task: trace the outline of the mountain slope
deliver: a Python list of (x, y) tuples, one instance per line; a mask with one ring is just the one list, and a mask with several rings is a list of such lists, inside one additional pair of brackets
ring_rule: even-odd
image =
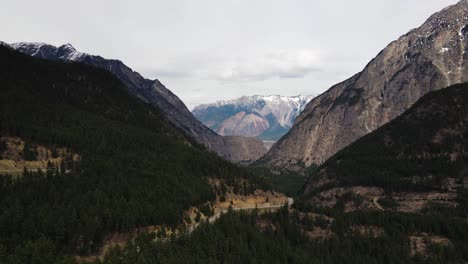
[(453, 186), (461, 186), (464, 180), (468, 184), (468, 106), (466, 102), (468, 98), (468, 83), (456, 85), (425, 95), (408, 110), (392, 121), (358, 140), (337, 153), (324, 163), (308, 181), (304, 189), (305, 194), (317, 190), (321, 191), (339, 186), (372, 186), (384, 188), (387, 192), (398, 191), (427, 191), (440, 189), (447, 190), (457, 189)]
[(298, 96), (290, 97), (275, 95), (269, 96), (244, 96), (237, 99), (225, 101), (221, 101), (211, 104), (201, 105), (194, 108), (192, 112), (194, 116), (204, 124), (221, 135), (235, 135), (251, 137), (258, 136), (265, 140), (277, 140), (286, 133), (291, 127), (295, 119), (313, 97), (311, 96)]
[(77, 253), (88, 254), (97, 250), (104, 236), (111, 232), (129, 231), (139, 227), (161, 224), (175, 226), (183, 222), (184, 210), (215, 199), (216, 194), (209, 180), (216, 180), (248, 192), (262, 184), (263, 180), (209, 152), (196, 147), (196, 143), (188, 144), (192, 139), (170, 123), (159, 110), (129, 94), (125, 85), (112, 74), (107, 71), (80, 63), (68, 63), (38, 59), (20, 53), (0, 45), (0, 139), (7, 137), (22, 138), (30, 148), (23, 151), (26, 159), (26, 151), (37, 152), (36, 144), (53, 149), (66, 148), (79, 155), (80, 159), (68, 159), (60, 164), (50, 164), (46, 171), (26, 172), (20, 177), (14, 178), (0, 174), (0, 243), (1, 255), (18, 254), (25, 246), (27, 252), (51, 247), (49, 254), (70, 254)]
[(273, 146), (262, 162), (274, 167), (288, 167), (293, 170), (299, 170), (314, 163), (320, 164), (338, 151), (364, 135), (369, 133), (398, 116), (426, 93), (468, 80), (467, 55), (465, 51), (468, 46), (468, 1), (464, 0), (433, 15), (420, 27), (411, 31), (390, 44), (359, 73), (347, 80), (334, 86), (310, 102), (296, 121), (289, 133)]
[[(160, 109), (164, 114), (172, 123), (198, 142), (223, 157), (236, 162), (250, 160), (255, 160), (264, 154), (266, 150), (261, 142), (257, 140), (248, 138), (222, 138), (194, 118), (183, 102), (160, 82), (157, 80), (149, 80), (142, 77), (139, 73), (135, 72), (120, 61), (105, 59), (101, 57), (79, 52), (70, 44), (66, 44), (59, 47), (43, 43), (15, 43), (10, 46), (19, 51), (32, 56), (45, 59), (59, 61), (79, 62), (95, 66), (110, 71), (123, 82), (131, 94), (148, 103)], [(243, 147), (238, 147), (238, 142), (242, 142)]]
[[(231, 257), (233, 263), (459, 263), (468, 261), (468, 223), (466, 219), (468, 212), (468, 93), (468, 84), (464, 83), (433, 92), (424, 96), (409, 109), (389, 123), (363, 137), (337, 153), (323, 164), (309, 179), (304, 189), (304, 195), (296, 198), (292, 208), (285, 208), (276, 213), (263, 215), (254, 212), (249, 220), (244, 213), (238, 218), (232, 211), (213, 225), (205, 225), (201, 230), (170, 244), (155, 243), (148, 239), (145, 248), (151, 248), (145, 256), (155, 262), (186, 263), (188, 258), (194, 262), (224, 262)], [(108, 255), (109, 260), (103, 263), (113, 263), (123, 259), (130, 263), (137, 262), (138, 250), (143, 245), (137, 244)], [(270, 245), (279, 243), (277, 251)], [(239, 241), (233, 248), (231, 240)], [(186, 247), (199, 243), (203, 241), (200, 246)], [(251, 230), (244, 225), (251, 225)]]

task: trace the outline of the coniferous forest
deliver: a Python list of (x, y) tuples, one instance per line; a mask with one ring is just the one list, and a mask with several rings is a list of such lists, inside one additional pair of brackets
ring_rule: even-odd
[[(329, 224), (319, 221), (310, 221), (300, 217), (297, 211), (291, 213), (286, 207), (273, 214), (262, 215), (230, 212), (213, 225), (206, 224), (189, 236), (185, 236), (170, 242), (158, 242), (153, 240), (155, 234), (144, 234), (122, 248), (117, 247), (109, 251), (101, 263), (148, 263), (462, 263), (468, 256), (468, 224), (462, 219), (455, 220), (442, 216), (424, 216), (413, 214), (373, 212), (344, 213), (338, 209), (324, 211), (316, 208), (307, 208), (300, 205), (299, 212), (320, 212), (336, 219), (330, 226), (334, 235), (327, 239), (312, 239), (306, 235), (308, 230)], [(429, 255), (411, 255), (411, 243), (407, 236), (415, 232), (430, 232), (450, 238), (454, 245), (447, 246), (432, 245)], [(385, 235), (374, 237), (356, 233), (351, 227), (357, 225), (369, 225), (381, 227)], [(268, 222), (268, 226), (261, 225)]]
[(60, 164), (54, 164), (48, 171), (25, 172), (19, 177), (3, 175), (0, 180), (0, 262), (25, 263), (40, 263), (35, 260), (16, 260), (16, 256), (34, 253), (56, 255), (87, 254), (95, 252), (99, 247), (104, 235), (113, 231), (127, 231), (137, 227), (160, 224), (176, 226), (182, 222), (182, 212), (191, 206), (195, 206), (214, 199), (217, 192), (207, 183), (209, 178), (221, 179), (228, 186), (247, 186), (240, 181), (248, 180), (247, 189), (237, 188), (244, 193), (256, 188), (270, 188), (268, 182), (244, 169), (227, 162), (197, 145), (168, 123), (158, 111), (129, 95), (118, 80), (106, 71), (80, 64), (53, 62), (32, 58), (2, 46), (0, 50), (0, 131), (2, 136), (20, 137), (30, 144), (39, 144), (55, 147), (67, 147), (81, 156), (79, 161), (67, 160)]
[[(42, 31), (32, 35), (52, 43), (66, 37), (92, 51), (127, 59), (151, 78), (166, 78), (173, 92), (157, 79), (147, 79), (120, 61), (78, 51), (70, 44), (56, 46), (44, 43), (0, 43), (0, 264), (193, 264), (411, 263), (468, 263), (468, 0), (462, 0), (430, 16), (425, 23), (390, 43), (358, 73), (326, 90), (317, 86), (333, 82), (358, 65), (380, 41), (388, 41), (387, 31), (406, 24), (403, 12), (419, 5), (389, 1), (365, 6), (366, 15), (360, 18), (354, 3), (298, 3), (231, 3), (227, 1), (144, 1), (136, 4), (132, 1), (83, 1), (80, 5), (19, 1), (2, 4), (5, 41), (19, 41), (25, 28)], [(411, 15), (411, 23), (439, 5), (428, 2)], [(283, 101), (283, 95), (252, 95), (257, 92), (302, 93)], [(281, 132), (281, 139), (265, 140), (268, 132)], [(350, 24), (343, 28), (337, 17)], [(227, 97), (241, 95), (236, 101)], [(396, 26), (390, 16), (399, 20)]]
[[(230, 211), (214, 223), (203, 223), (194, 231), (162, 239), (156, 233), (144, 233), (127, 241), (124, 245), (111, 247), (102, 257), (89, 261), (93, 263), (393, 263), (461, 263), (468, 259), (468, 225), (466, 221), (468, 193), (460, 188), (456, 208), (435, 207), (420, 213), (406, 213), (393, 210), (384, 211), (366, 210), (346, 212), (341, 202), (333, 207), (319, 207), (307, 201), (310, 194), (305, 196), (297, 195), (302, 184), (300, 176), (275, 174), (261, 168), (242, 168), (227, 162), (204, 149), (171, 125), (156, 109), (139, 101), (128, 94), (119, 81), (106, 71), (75, 63), (52, 62), (29, 57), (4, 47), (0, 47), (1, 108), (0, 131), (2, 136), (19, 137), (26, 142), (24, 156), (25, 160), (35, 160), (37, 155), (32, 146), (39, 144), (52, 148), (65, 147), (80, 155), (78, 160), (67, 157), (59, 164), (49, 164), (45, 170), (25, 171), (20, 175), (1, 175), (0, 183), (0, 263), (77, 263), (76, 255), (87, 256), (98, 252), (106, 235), (112, 232), (124, 232), (151, 225), (180, 226), (183, 221), (183, 212), (192, 206), (201, 205), (226, 191), (211, 187), (208, 179), (217, 179), (240, 194), (248, 194), (257, 189), (279, 189), (297, 198), (293, 208), (285, 207), (279, 211), (263, 214), (256, 210), (249, 212)], [(418, 246), (413, 234), (430, 234), (448, 239), (450, 243), (442, 244), (427, 242), (424, 254), (415, 250)], [(373, 153), (372, 135), (361, 140), (364, 147), (351, 146), (329, 161), (344, 160), (341, 166), (348, 166), (347, 154), (355, 149)], [(343, 185), (364, 184), (360, 166), (349, 167)], [(433, 162), (425, 168), (447, 174), (446, 168), (456, 172), (463, 163), (455, 162), (448, 166)], [(376, 185), (395, 190), (399, 183), (385, 181)], [(313, 177), (331, 163), (326, 163), (320, 167), (309, 170)], [(385, 166), (399, 167), (401, 173), (409, 173), (406, 167), (387, 162)], [(401, 135), (391, 127), (382, 129), (397, 138)], [(410, 190), (423, 191), (431, 190), (431, 185), (422, 185), (420, 190), (410, 186)], [(210, 215), (209, 207), (201, 206), (200, 211)], [(392, 201), (381, 200), (382, 205), (392, 207)], [(359, 232), (360, 228), (373, 230), (370, 234)], [(386, 179), (385, 175), (375, 174), (377, 180)], [(463, 88), (457, 87), (444, 93), (449, 93)], [(455, 122), (444, 117), (448, 125)], [(6, 143), (2, 143), (1, 150), (7, 149)], [(446, 148), (460, 147), (444, 144)], [(417, 146), (416, 136), (411, 140)], [(409, 139), (401, 138), (398, 143)]]
[(314, 168), (310, 173), (312, 177), (326, 177), (336, 179), (339, 185), (345, 186), (362, 185), (383, 187), (387, 192), (410, 191), (422, 192), (444, 188), (448, 178), (454, 178), (460, 184), (464, 177), (468, 177), (468, 158), (467, 154), (468, 144), (468, 108), (465, 103), (468, 99), (468, 83), (451, 86), (441, 90), (430, 93), (423, 97), (408, 110), (394, 120), (373, 132), (363, 137), (337, 153), (318, 168)]

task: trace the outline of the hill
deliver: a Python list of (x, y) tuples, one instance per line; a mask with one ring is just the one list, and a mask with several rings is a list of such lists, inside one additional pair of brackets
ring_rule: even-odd
[[(267, 187), (263, 180), (207, 151), (169, 122), (159, 110), (131, 95), (121, 81), (107, 71), (80, 63), (68, 63), (38, 59), (20, 53), (4, 46), (0, 46), (0, 115), (1, 157), (7, 158), (12, 141), (4, 142), (5, 137), (21, 143), (21, 151), (17, 152), (16, 159), (35, 160), (47, 157), (47, 153), (68, 150), (79, 158), (65, 155), (60, 164), (48, 163), (47, 168), (30, 171), (27, 167), (20, 177), (0, 175), (0, 255), (15, 259), (23, 253), (40, 252), (45, 246), (48, 255), (88, 254), (98, 249), (105, 234), (112, 232), (128, 231), (134, 228), (157, 224), (171, 226), (176, 226), (183, 223), (184, 211), (193, 206), (198, 206), (214, 199), (226, 191), (215, 188), (209, 182), (214, 179), (226, 186), (234, 186), (238, 193), (249, 193), (262, 186)], [(41, 149), (47, 149), (46, 153), (37, 153)], [(18, 260), (20, 263), (35, 262)]]

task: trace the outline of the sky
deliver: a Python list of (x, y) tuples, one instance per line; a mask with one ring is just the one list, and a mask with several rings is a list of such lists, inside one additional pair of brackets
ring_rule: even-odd
[(120, 60), (149, 79), (158, 79), (183, 100), (190, 109), (197, 105), (222, 100), (232, 99), (245, 95), (317, 95), (358, 72), (388, 44), (411, 29), (419, 26), (432, 14), (451, 4), (455, 4), (457, 0), (265, 0), (82, 0), (78, 1), (64, 0), (0, 0), (0, 41), (11, 43), (24, 41), (31, 42), (43, 42), (55, 45), (70, 43), (79, 51)]

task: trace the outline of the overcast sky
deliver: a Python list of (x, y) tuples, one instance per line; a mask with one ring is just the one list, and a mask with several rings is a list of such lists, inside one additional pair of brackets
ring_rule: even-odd
[(420, 25), (433, 13), (451, 4), (455, 4), (457, 0), (243, 0), (126, 0), (85, 0), (75, 1), (53, 0), (26, 0), (2, 1), (0, 12), (0, 40), (9, 43), (23, 41), (45, 42), (56, 45), (71, 43), (77, 50), (120, 60), (147, 78), (157, 78), (182, 99), (190, 109), (196, 105), (223, 99), (232, 99), (243, 95), (268, 94), (292, 95), (303, 94), (320, 94), (332, 85), (343, 80), (360, 71), (386, 45), (411, 29)]

